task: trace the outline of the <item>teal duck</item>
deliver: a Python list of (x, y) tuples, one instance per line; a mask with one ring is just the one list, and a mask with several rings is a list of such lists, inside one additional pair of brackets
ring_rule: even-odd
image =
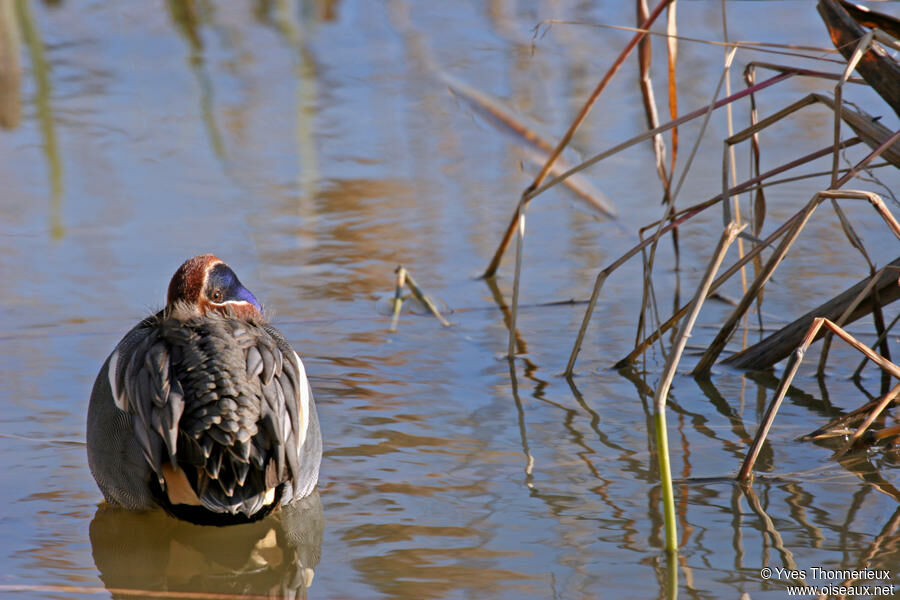
[(309, 495), (316, 486), (323, 445), (314, 401), (302, 361), (281, 333), (266, 321), (259, 302), (224, 262), (210, 253), (186, 260), (169, 284), (166, 308), (140, 322), (124, 336), (101, 368), (92, 390), (87, 421), (87, 449), (90, 469), (107, 502), (137, 511), (160, 507), (176, 517), (197, 523), (221, 525), (258, 520), (281, 506)]

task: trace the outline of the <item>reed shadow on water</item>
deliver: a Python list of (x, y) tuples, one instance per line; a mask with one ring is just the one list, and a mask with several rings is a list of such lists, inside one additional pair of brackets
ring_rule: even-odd
[[(0, 298), (0, 446), (0, 503), (8, 534), (0, 544), (0, 592), (169, 597), (517, 597), (783, 597), (792, 581), (762, 578), (760, 569), (894, 569), (898, 563), (897, 456), (889, 410), (872, 419), (880, 441), (833, 457), (888, 392), (873, 368), (849, 380), (860, 356), (840, 342), (818, 370), (809, 356), (788, 386), (768, 440), (761, 441), (752, 486), (734, 480), (779, 385), (783, 365), (818, 316), (826, 316), (875, 354), (890, 362), (893, 286), (885, 266), (895, 259), (896, 122), (889, 101), (849, 62), (895, 46), (881, 34), (835, 46), (832, 31), (808, 3), (463, 4), (258, 2), (248, 7), (174, 0), (161, 6), (15, 1), (0, 12), (0, 136), (0, 264), (6, 284)], [(250, 525), (203, 529), (157, 514), (132, 514), (101, 506), (83, 455), (83, 423), (91, 381), (115, 337), (154, 307), (172, 264), (212, 248), (233, 260), (306, 364), (318, 405), (325, 447), (319, 493), (313, 500)], [(888, 31), (890, 20), (863, 19), (846, 3), (823, 1), (825, 9), (844, 8), (862, 28)], [(516, 265), (500, 263), (502, 240), (516, 243)], [(781, 359), (741, 367), (739, 359), (780, 354)]]

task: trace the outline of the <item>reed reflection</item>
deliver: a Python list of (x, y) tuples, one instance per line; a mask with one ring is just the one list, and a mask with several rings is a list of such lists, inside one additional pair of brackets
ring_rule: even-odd
[(52, 101), (53, 97), (53, 83), (50, 73), (50, 68), (45, 52), (45, 45), (31, 13), (29, 3), (24, 0), (17, 0), (15, 6), (22, 37), (28, 49), (31, 61), (32, 71), (35, 81), (35, 92), (34, 103), (40, 128), (44, 154), (48, 165), (48, 177), (50, 184), (50, 230), (53, 240), (60, 240), (65, 234), (65, 228), (62, 220), (63, 168)]
[(227, 159), (225, 147), (219, 127), (216, 121), (216, 113), (214, 101), (214, 86), (206, 66), (203, 39), (201, 33), (201, 27), (204, 23), (204, 15), (195, 2), (188, 0), (168, 0), (166, 5), (173, 27), (187, 43), (189, 50), (187, 58), (187, 63), (196, 80), (200, 93), (200, 112), (207, 134), (210, 146), (214, 154), (219, 160)]
[(15, 129), (19, 124), (21, 117), (21, 103), (20, 99), (21, 89), (20, 30), (14, 3), (8, 1), (0, 3), (0, 128), (7, 129)]
[(90, 538), (95, 565), (104, 584), (114, 598), (130, 598), (141, 592), (169, 591), (190, 593), (200, 590), (210, 594), (252, 594), (256, 596), (278, 598), (305, 598), (320, 559), (324, 522), (323, 510), (318, 491), (258, 522), (228, 527), (199, 526), (172, 518), (160, 511), (146, 512), (131, 512), (106, 504), (99, 506), (90, 526)]

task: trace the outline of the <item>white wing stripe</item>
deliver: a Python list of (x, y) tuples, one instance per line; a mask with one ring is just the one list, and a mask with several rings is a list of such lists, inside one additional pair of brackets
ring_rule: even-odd
[(299, 376), (298, 384), (300, 388), (300, 400), (299, 415), (300, 419), (299, 436), (297, 443), (298, 452), (304, 443), (307, 433), (309, 418), (309, 385), (303, 364), (296, 352), (294, 352), (294, 356)]
[(110, 357), (108, 364), (107, 373), (113, 399), (116, 407), (123, 411), (127, 411), (127, 401), (123, 394), (120, 396), (117, 386), (117, 365), (119, 357), (119, 349), (117, 348)]

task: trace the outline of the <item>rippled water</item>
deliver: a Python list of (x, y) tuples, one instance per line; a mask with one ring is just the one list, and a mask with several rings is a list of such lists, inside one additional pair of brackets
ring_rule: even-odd
[[(511, 368), (503, 357), (508, 333), (498, 299), (511, 297), (511, 252), (493, 290), (478, 278), (534, 168), (518, 142), (447, 88), (448, 77), (467, 83), (558, 136), (629, 36), (625, 32), (557, 24), (534, 41), (531, 28), (543, 18), (631, 25), (631, 3), (229, 2), (118, 3), (21, 0), (3, 7), (22, 74), (0, 132), (0, 507), (0, 596), (20, 590), (19, 597), (133, 596), (134, 590), (299, 595), (308, 583), (310, 597), (496, 598), (667, 597), (672, 573), (683, 597), (784, 598), (786, 583), (762, 580), (760, 568), (886, 568), (900, 591), (897, 472), (892, 456), (877, 454), (838, 464), (826, 448), (794, 439), (878, 392), (879, 378), (870, 370), (862, 391), (845, 379), (859, 359), (840, 347), (824, 383), (803, 371), (777, 421), (751, 491), (731, 483), (776, 379), (717, 368), (710, 383), (676, 377), (669, 416), (681, 548), (676, 569), (666, 563), (650, 398), (660, 371), (658, 350), (637, 370), (619, 373), (606, 368), (631, 349), (640, 299), (639, 263), (630, 264), (608, 280), (573, 381), (560, 377), (585, 305), (543, 303), (588, 297), (595, 273), (634, 244), (636, 228), (660, 217), (660, 193), (648, 144), (602, 162), (587, 174), (619, 209), (619, 225), (598, 219), (569, 191), (547, 193), (530, 207), (519, 327), (521, 355)], [(319, 498), (255, 527), (194, 528), (159, 514), (132, 515), (105, 506), (88, 470), (83, 439), (89, 391), (99, 366), (127, 328), (163, 303), (168, 280), (183, 259), (210, 250), (230, 263), (304, 357), (317, 399), (325, 443)], [(780, 325), (863, 276), (866, 264), (848, 245), (831, 210), (824, 205), (767, 291), (767, 327)], [(728, 3), (730, 39), (830, 46), (811, 2)], [(598, 152), (641, 131), (643, 118), (633, 58), (609, 87), (575, 142), (585, 152)], [(676, 276), (669, 243), (661, 245), (657, 290), (660, 314), (669, 315), (677, 282), (683, 300), (693, 292), (720, 227), (719, 215), (708, 215), (682, 228), (682, 271)], [(813, 107), (763, 135), (766, 169), (828, 144), (831, 116)], [(679, 105), (684, 112), (707, 104), (721, 68), (722, 48), (683, 43), (679, 61)], [(415, 311), (402, 315), (396, 333), (383, 309), (400, 262), (449, 310), (450, 329)], [(678, 201), (684, 207), (718, 193), (725, 124), (718, 112)], [(713, 41), (723, 38), (718, 3), (679, 3), (680, 34)], [(848, 203), (879, 264), (896, 257), (896, 243), (867, 205)], [(769, 192), (769, 227), (791, 214), (827, 181), (823, 177)], [(796, 79), (759, 95), (765, 115), (826, 84)], [(691, 350), (711, 338), (730, 306), (711, 302), (703, 311)], [(855, 100), (896, 128), (889, 110), (867, 91), (853, 90)], [(733, 86), (746, 60), (800, 60), (739, 52)], [(698, 130), (681, 129), (681, 165)], [(697, 359), (689, 350), (683, 371)]]

